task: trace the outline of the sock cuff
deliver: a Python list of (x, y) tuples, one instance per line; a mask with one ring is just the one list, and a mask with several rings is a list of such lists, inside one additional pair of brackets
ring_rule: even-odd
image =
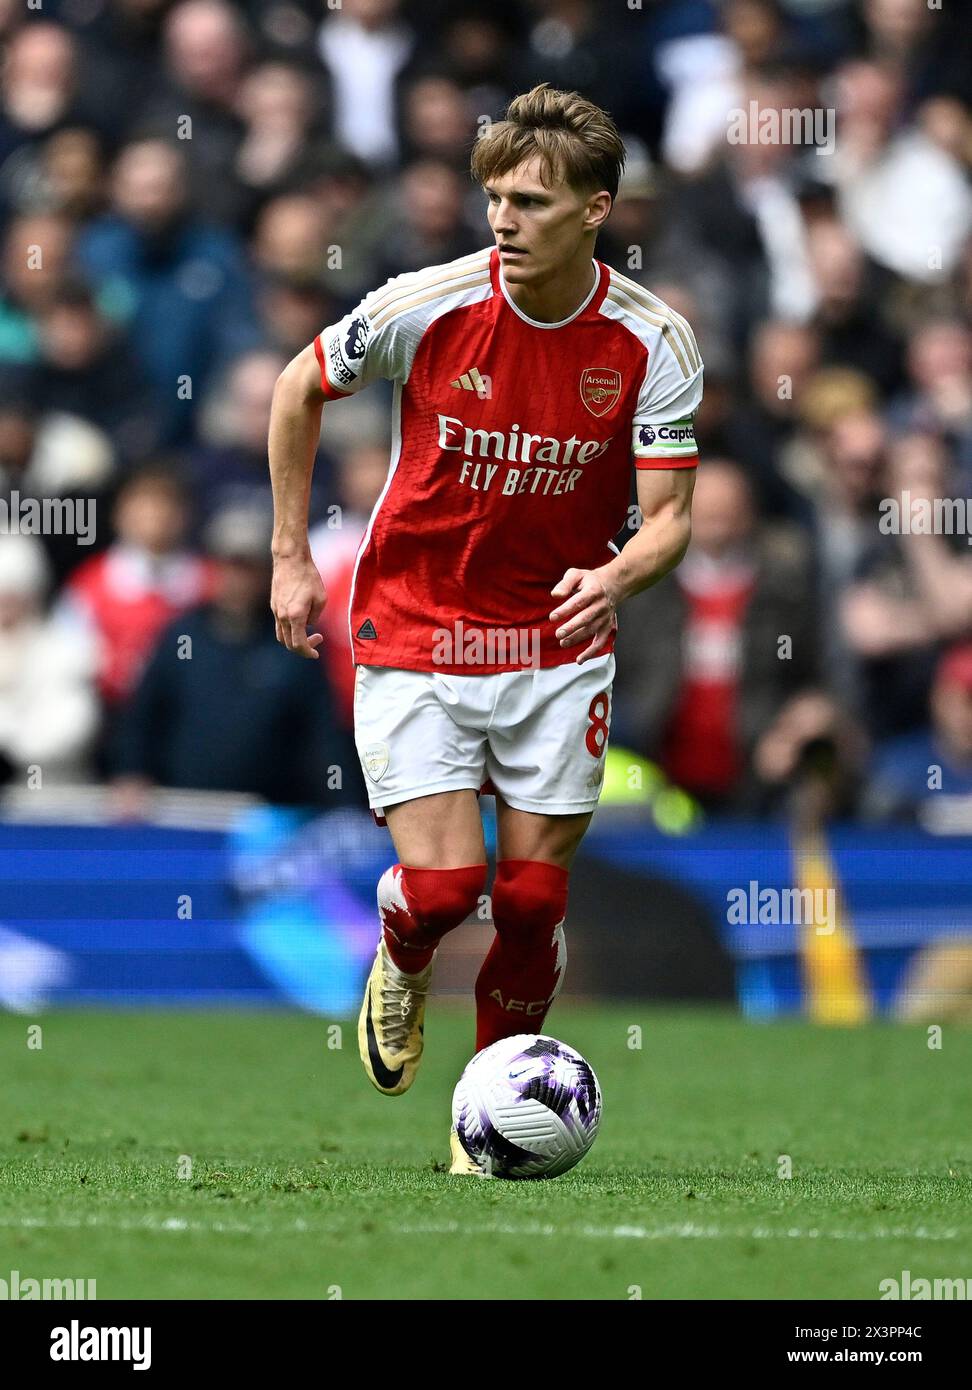
[(485, 863), (476, 864), (445, 869), (441, 868), (418, 868), (398, 863), (393, 867), (402, 871), (413, 885), (423, 884), (427, 886), (435, 884), (458, 884), (463, 885), (477, 881), (481, 878), (485, 882), (487, 867)]
[(475, 906), (476, 900), (485, 890), (487, 866), (483, 863), (446, 869), (434, 868), (416, 868), (397, 864), (392, 872), (398, 872), (403, 892), (410, 911), (422, 916), (430, 909), (449, 913), (458, 911), (457, 921), (462, 920)]
[(524, 929), (529, 922), (537, 925), (559, 922), (564, 918), (567, 906), (569, 871), (559, 866), (543, 861), (521, 860), (502, 860), (497, 863), (497, 870), (492, 890), (493, 919), (498, 931), (509, 920), (515, 920)]
[(532, 886), (545, 887), (553, 891), (565, 891), (569, 877), (569, 870), (557, 865), (544, 861), (517, 859), (503, 859), (496, 862), (496, 882), (516, 880), (520, 882), (527, 882)]

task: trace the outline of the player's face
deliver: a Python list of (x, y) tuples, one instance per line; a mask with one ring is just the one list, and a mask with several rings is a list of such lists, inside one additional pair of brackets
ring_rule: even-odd
[(499, 250), (504, 277), (508, 284), (530, 284), (547, 280), (573, 262), (578, 257), (589, 258), (592, 251), (592, 238), (611, 205), (608, 193), (582, 194), (563, 182), (546, 188), (540, 177), (540, 159), (536, 158), (503, 175), (492, 179), (485, 187), (488, 201), (487, 216)]

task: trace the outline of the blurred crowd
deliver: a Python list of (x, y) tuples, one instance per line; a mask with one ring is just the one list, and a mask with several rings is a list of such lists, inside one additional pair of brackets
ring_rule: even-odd
[[(300, 663), (276, 645), (269, 611), (267, 425), (274, 380), (287, 360), (388, 276), (451, 259), (489, 243), (482, 193), (468, 179), (470, 143), (513, 95), (541, 80), (582, 91), (613, 113), (630, 149), (626, 178), (597, 254), (669, 301), (694, 324), (706, 365), (693, 545), (678, 572), (622, 610), (613, 735), (715, 812), (774, 813), (807, 769), (826, 768), (833, 811), (865, 817), (915, 816), (930, 795), (972, 795), (972, 28), (959, 5), (896, 0), (198, 0), (0, 0), (0, 499), (9, 522), (0, 535), (0, 779), (110, 782), (124, 811), (151, 785), (249, 791), (280, 801), (329, 803), (362, 796), (350, 735), (352, 678), (344, 617), (354, 553), (387, 471), (389, 397), (378, 387), (327, 411), (311, 501), (314, 554), (329, 591), (324, 662)], [(729, 113), (815, 109), (836, 125), (818, 145), (727, 138)], [(14, 524), (29, 502), (95, 507), (93, 535)], [(892, 520), (935, 511), (956, 521), (933, 531)]]

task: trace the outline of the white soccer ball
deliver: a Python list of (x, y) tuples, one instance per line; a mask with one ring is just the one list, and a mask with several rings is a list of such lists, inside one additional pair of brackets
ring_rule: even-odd
[(509, 1178), (547, 1178), (560, 1175), (576, 1165), (595, 1141), (601, 1114), (601, 1096), (597, 1079), (587, 1060), (568, 1045), (546, 1036), (522, 1034), (506, 1038), (480, 1051), (467, 1065), (453, 1095), (452, 1120), (463, 1149), (491, 1176)]

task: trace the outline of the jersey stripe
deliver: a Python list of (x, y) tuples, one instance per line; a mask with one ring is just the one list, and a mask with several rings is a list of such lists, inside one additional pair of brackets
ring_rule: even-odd
[[(394, 319), (431, 301), (446, 298), (458, 292), (452, 282), (469, 277), (469, 271), (463, 276), (453, 276), (447, 281), (442, 281), (425, 293), (394, 304), (384, 310), (377, 316), (372, 311), (369, 315), (376, 332)], [(479, 288), (489, 283), (489, 276), (480, 274), (463, 284), (461, 290), (470, 290)]]
[(665, 307), (657, 308), (646, 299), (625, 286), (614, 286), (608, 296), (618, 305), (640, 315), (644, 320), (661, 329), (685, 375), (690, 377), (702, 365), (691, 331), (686, 324)]
[(409, 284), (393, 284), (383, 291), (377, 292), (368, 308), (368, 315), (373, 321), (393, 305), (433, 287), (447, 286), (469, 276), (484, 274), (488, 276), (489, 258), (488, 253), (478, 252), (437, 269), (437, 274), (422, 273), (409, 277)]
[(685, 320), (661, 300), (626, 277), (618, 276), (616, 272), (612, 272), (612, 289), (623, 294), (644, 310), (648, 320), (658, 326), (668, 323), (678, 335), (686, 360), (690, 365), (689, 375), (700, 368), (702, 364), (693, 332)]
[[(369, 298), (381, 308), (384, 300), (411, 289), (433, 283), (458, 270), (463, 267), (473, 269), (476, 262), (482, 261), (484, 268), (488, 266), (492, 252), (490, 248), (484, 248), (448, 262), (413, 272), (407, 272), (394, 278), (370, 294)], [(404, 287), (400, 282), (408, 280), (408, 285)]]
[(630, 297), (644, 306), (670, 319), (679, 330), (689, 360), (697, 370), (702, 364), (693, 332), (685, 319), (667, 304), (638, 283), (614, 271), (612, 278), (616, 281), (618, 288), (628, 293)]
[(632, 302), (626, 302), (620, 291), (608, 291), (606, 298), (633, 316), (641, 319), (652, 326), (660, 329), (665, 340), (668, 344), (683, 375), (687, 380), (694, 374), (688, 365), (680, 341), (672, 324), (663, 318)]

